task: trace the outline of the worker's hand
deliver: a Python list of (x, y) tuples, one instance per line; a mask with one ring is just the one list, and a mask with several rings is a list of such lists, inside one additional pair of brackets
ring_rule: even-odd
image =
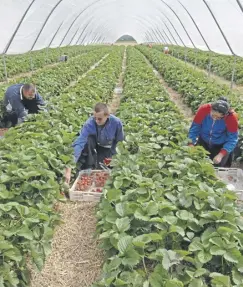
[(191, 143), (189, 143), (188, 145), (189, 147), (193, 147), (195, 146)]
[(224, 156), (222, 153), (220, 153), (216, 156), (215, 156), (213, 160), (214, 164), (220, 164)]
[(112, 159), (110, 158), (105, 158), (104, 161), (103, 161), (106, 166), (109, 166), (110, 164)]
[(65, 173), (65, 182), (68, 184), (70, 184), (71, 176), (71, 168), (66, 168)]

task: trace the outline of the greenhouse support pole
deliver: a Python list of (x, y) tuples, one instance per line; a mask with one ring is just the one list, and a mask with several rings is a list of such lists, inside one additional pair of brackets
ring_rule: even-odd
[(208, 77), (212, 76), (211, 75), (212, 59), (210, 55), (209, 59), (208, 72)]
[(30, 66), (31, 72), (33, 72), (34, 68), (32, 54), (31, 56), (32, 52), (30, 52)]
[(4, 69), (5, 79), (7, 83), (8, 81), (8, 77), (7, 70), (6, 61), (5, 54), (2, 54), (2, 57)]
[(46, 47), (45, 50), (45, 61), (47, 65), (48, 63), (48, 47)]
[(194, 65), (194, 69), (196, 69), (197, 63), (198, 49), (195, 49), (195, 55), (196, 53), (195, 58)]
[(234, 54), (233, 58), (234, 56), (234, 60), (233, 67), (231, 81), (230, 88), (232, 91), (233, 87), (235, 78), (236, 68), (236, 57)]
[(184, 60), (186, 64), (187, 62), (187, 49), (185, 49)]

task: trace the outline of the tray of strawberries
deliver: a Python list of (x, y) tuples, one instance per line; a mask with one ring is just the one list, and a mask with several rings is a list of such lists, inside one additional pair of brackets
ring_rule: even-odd
[(75, 181), (69, 192), (70, 198), (70, 200), (75, 201), (99, 201), (104, 187), (107, 180), (109, 179), (110, 175), (110, 171), (106, 170), (84, 170), (79, 173), (79, 175)]

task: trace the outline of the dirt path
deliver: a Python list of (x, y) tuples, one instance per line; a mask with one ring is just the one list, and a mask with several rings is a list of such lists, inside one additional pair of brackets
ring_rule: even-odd
[(153, 66), (145, 56), (145, 59), (148, 65), (152, 68), (154, 73), (167, 92), (171, 100), (172, 101), (174, 102), (184, 116), (186, 120), (191, 121), (193, 120), (193, 117), (194, 115), (192, 111), (183, 101), (183, 100), (182, 96), (170, 87), (168, 85), (164, 80), (162, 76)]
[(95, 212), (96, 203), (79, 202), (81, 203), (72, 203), (68, 202), (65, 204), (59, 204), (60, 211), (62, 215), (63, 224), (56, 229), (52, 245), (52, 252), (50, 256), (47, 260), (41, 273), (34, 271), (32, 273), (32, 282), (31, 287), (90, 287), (93, 282), (98, 278), (102, 264), (103, 258), (103, 253), (99, 250), (97, 240), (95, 240), (94, 235), (96, 225)]
[[(32, 282), (30, 287), (89, 287), (97, 280), (100, 275), (103, 263), (104, 255), (98, 247), (99, 242), (95, 239), (94, 235), (96, 227), (96, 220), (95, 216), (96, 210), (96, 203), (84, 202), (79, 202), (73, 203), (68, 201), (67, 203), (59, 203), (59, 209), (62, 216), (63, 224), (57, 227), (54, 236), (52, 244), (52, 253), (46, 260), (44, 268), (40, 274), (37, 270), (32, 270)], [(126, 65), (126, 52), (125, 50), (122, 68), (122, 72), (120, 76), (115, 90), (113, 99), (110, 104), (113, 114), (119, 108), (121, 93), (116, 93), (118, 87), (122, 90), (122, 81), (124, 76)], [(90, 69), (94, 69), (107, 55), (94, 65)]]
[(109, 109), (111, 113), (111, 114), (115, 114), (120, 105), (121, 97), (122, 99), (123, 85), (123, 81), (126, 68), (126, 59), (127, 61), (126, 52), (127, 48), (125, 48), (123, 60), (122, 65), (122, 71), (119, 77), (118, 82), (116, 85), (116, 87), (114, 90), (113, 97), (110, 103), (109, 104)]

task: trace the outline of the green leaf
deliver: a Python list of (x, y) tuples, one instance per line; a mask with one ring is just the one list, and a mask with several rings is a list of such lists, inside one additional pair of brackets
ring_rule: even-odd
[(222, 238), (218, 237), (212, 237), (214, 238), (210, 238), (209, 241), (219, 247), (224, 248), (224, 240), (223, 242)]
[(213, 278), (212, 283), (216, 284), (216, 286), (228, 287), (231, 286), (230, 279), (230, 277), (229, 276), (225, 276), (219, 273), (211, 273), (210, 276), (211, 277)]
[(122, 194), (120, 190), (114, 189), (110, 189), (108, 190), (106, 195), (108, 200), (110, 201), (108, 202), (113, 202), (114, 200), (114, 202), (119, 200), (121, 196), (121, 194)]
[(185, 236), (185, 232), (183, 228), (179, 226), (172, 225), (169, 230), (170, 233), (177, 233), (181, 235), (183, 238)]
[(224, 255), (225, 260), (226, 260), (233, 263), (238, 263), (241, 256), (242, 256), (240, 251), (238, 249), (235, 248), (231, 249), (227, 250), (227, 251)]
[(115, 286), (125, 286), (126, 284), (126, 282), (118, 278), (117, 278), (115, 282), (112, 284)]
[(16, 235), (23, 237), (29, 240), (32, 240), (33, 238), (33, 234), (31, 230), (26, 226), (24, 226), (16, 232)]
[(13, 247), (12, 243), (11, 245), (10, 242), (6, 241), (0, 241), (0, 250), (5, 250), (14, 248)]
[(234, 268), (232, 271), (232, 277), (235, 284), (242, 284), (243, 282), (243, 275)]
[(203, 244), (201, 242), (194, 240), (189, 246), (189, 251), (195, 252), (196, 251), (200, 251), (204, 249)]
[(118, 214), (122, 217), (124, 217), (125, 213), (125, 204), (123, 203), (120, 203), (116, 204), (116, 205), (115, 209), (117, 213)]
[(218, 256), (223, 255), (226, 253), (226, 250), (224, 250), (221, 248), (217, 246), (212, 246), (210, 249), (210, 254), (215, 255), (217, 256), (218, 254)]
[(191, 282), (188, 287), (204, 287), (204, 286), (206, 287), (206, 285), (204, 285), (203, 281), (201, 280), (203, 279), (196, 279), (194, 278)]
[[(149, 287), (149, 281), (145, 281), (143, 284), (143, 287)], [(1, 287), (1, 286), (0, 285), (0, 287)]]
[(147, 214), (150, 215), (157, 215), (158, 213), (158, 207), (157, 203), (153, 202), (150, 202), (147, 207), (146, 210), (147, 210)]
[(123, 255), (125, 253), (127, 249), (131, 246), (133, 239), (133, 237), (131, 236), (125, 236), (121, 238), (120, 238), (118, 242), (118, 247), (119, 253), (120, 251)]
[(110, 263), (108, 264), (106, 268), (107, 268), (106, 272), (110, 272), (116, 269), (121, 265), (122, 261), (122, 259), (117, 257), (117, 258), (112, 259)]
[(118, 189), (123, 185), (123, 181), (121, 180), (116, 180), (116, 178), (113, 184), (116, 189)]
[(133, 267), (140, 263), (141, 257), (138, 252), (134, 249), (132, 248), (128, 248), (130, 249), (127, 249), (125, 256), (122, 260), (122, 264), (125, 265), (129, 265), (127, 266)]
[(143, 235), (138, 236), (133, 239), (133, 244), (136, 246), (140, 247), (144, 247), (147, 243), (151, 242), (151, 238), (148, 233), (148, 236), (147, 234), (143, 234)]
[(129, 230), (130, 226), (130, 221), (128, 217), (124, 217), (126, 218), (117, 219), (116, 221), (116, 225), (119, 231), (120, 232), (124, 232), (128, 230)]
[(203, 251), (200, 251), (197, 255), (198, 260), (202, 263), (204, 264), (208, 262), (212, 259), (212, 255), (209, 253), (202, 250)]
[(207, 271), (205, 268), (199, 268), (199, 270), (198, 268), (194, 274), (195, 277), (198, 278), (196, 277), (200, 277), (208, 272)]
[(182, 211), (178, 211), (176, 214), (179, 219), (187, 221), (193, 219), (193, 214), (185, 210), (180, 210)]
[(184, 286), (182, 282), (175, 279), (171, 279), (173, 280), (167, 280), (165, 286), (166, 287), (183, 287)]

